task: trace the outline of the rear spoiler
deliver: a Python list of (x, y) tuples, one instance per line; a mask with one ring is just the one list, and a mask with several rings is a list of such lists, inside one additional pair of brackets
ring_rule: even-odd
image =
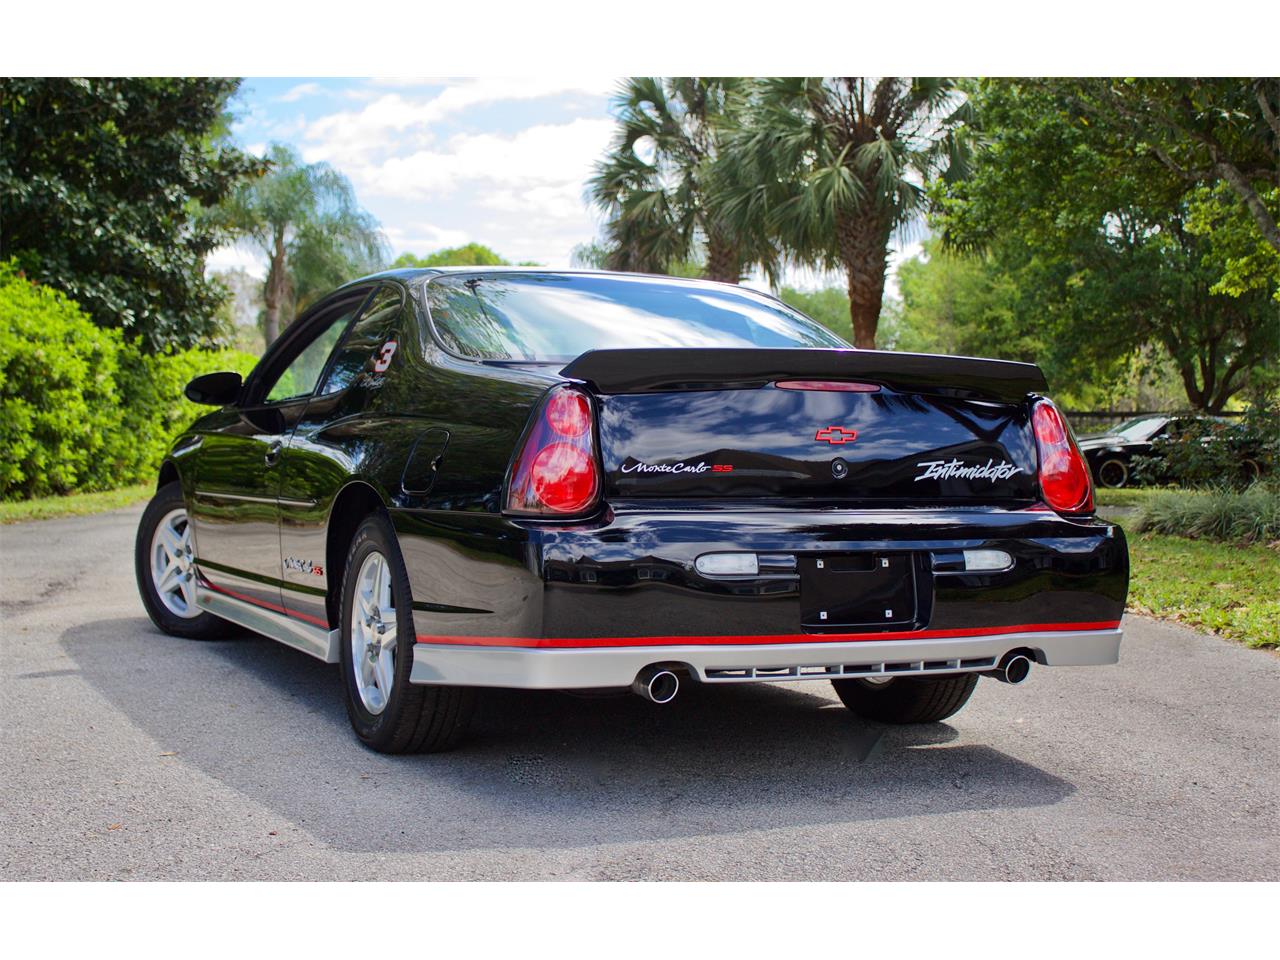
[(644, 348), (592, 350), (583, 354), (561, 369), (565, 378), (585, 382), (600, 394), (624, 394), (724, 388), (755, 388), (774, 381), (794, 379), (868, 381), (906, 392), (938, 394), (968, 399), (1020, 401), (1029, 393), (1041, 393), (1047, 388), (1044, 376), (1038, 365), (1019, 362), (886, 351), (823, 349)]

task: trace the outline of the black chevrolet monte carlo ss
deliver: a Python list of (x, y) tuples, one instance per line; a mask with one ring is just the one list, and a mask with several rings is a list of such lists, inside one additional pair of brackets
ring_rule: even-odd
[(294, 322), (247, 377), (216, 372), (191, 381), (186, 396), (216, 407), (175, 441), (137, 535), (136, 568), (144, 605), (159, 628), (178, 637), (215, 638), (233, 622), (341, 666), (352, 727), (369, 747), (390, 753), (447, 749), (464, 735), (479, 688), (627, 689), (661, 704), (686, 683), (829, 680), (851, 711), (893, 724), (938, 722), (963, 707), (981, 675), (1019, 683), (1034, 663), (1050, 666), (1116, 663), (1129, 572), (1123, 531), (1095, 517), (1089, 470), (1034, 364), (857, 350), (774, 298), (732, 285), (625, 274), (491, 269), (391, 271), (341, 287)]

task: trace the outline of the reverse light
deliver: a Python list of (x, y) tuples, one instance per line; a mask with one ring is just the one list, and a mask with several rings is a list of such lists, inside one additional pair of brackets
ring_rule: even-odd
[(1064, 419), (1054, 404), (1045, 398), (1036, 401), (1032, 409), (1032, 423), (1039, 454), (1039, 479), (1042, 493), (1047, 504), (1059, 513), (1092, 513), (1094, 508), (1093, 488), (1089, 470)]
[(695, 561), (695, 568), (699, 574), (710, 576), (756, 576), (759, 572), (759, 561), (755, 553), (712, 553), (698, 556)]
[(599, 497), (601, 482), (592, 427), (591, 399), (575, 387), (557, 386), (549, 392), (512, 465), (505, 508), (511, 513), (538, 516), (566, 516), (584, 513), (594, 506)]
[(964, 567), (965, 571), (1002, 571), (1010, 568), (1013, 564), (1012, 557), (1006, 551), (991, 549), (967, 549), (963, 551)]

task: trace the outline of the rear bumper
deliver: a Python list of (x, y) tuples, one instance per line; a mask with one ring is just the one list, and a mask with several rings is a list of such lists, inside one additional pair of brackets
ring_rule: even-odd
[(1038, 663), (1050, 666), (1106, 665), (1118, 662), (1122, 630), (1117, 628), (1095, 630), (1000, 632), (973, 636), (883, 640), (829, 640), (794, 643), (704, 643), (546, 649), (466, 644), (417, 643), (410, 680), (414, 683), (552, 689), (620, 687), (630, 684), (644, 667), (656, 664), (682, 668), (701, 682), (789, 681), (851, 677), (918, 676), (991, 670), (1010, 650), (1031, 650)]
[[(417, 683), (568, 689), (627, 685), (648, 664), (676, 664), (706, 682), (909, 673), (982, 671), (1013, 649), (1029, 649), (1044, 666), (1116, 663), (1128, 578), (1127, 546), (1121, 528), (1097, 519), (1068, 519), (1044, 510), (951, 509), (729, 509), (690, 505), (612, 510), (598, 520), (555, 525), (481, 515), (393, 512), (413, 591), (416, 644), (411, 680)], [(792, 556), (799, 570), (818, 558), (859, 554), (910, 556), (914, 599), (907, 602), (907, 621), (883, 628), (813, 623), (812, 598), (799, 573), (773, 572), (755, 577), (717, 578), (698, 575), (695, 558), (717, 550)], [(956, 572), (941, 561), (969, 548), (1008, 552), (1013, 565), (993, 572)]]

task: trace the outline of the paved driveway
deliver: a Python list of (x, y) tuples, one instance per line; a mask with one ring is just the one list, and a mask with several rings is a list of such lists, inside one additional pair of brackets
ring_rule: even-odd
[(824, 682), (692, 690), (664, 709), (630, 696), (607, 699), (494, 691), (467, 747), (453, 754), (389, 759), (364, 750), (348, 731), (337, 668), (247, 634), (213, 644), (170, 639), (153, 630), (134, 592), (131, 550), (139, 509), (0, 529), (0, 879), (235, 878), (1122, 879), (1280, 879), (1279, 658), (1170, 625), (1130, 617), (1120, 667), (1037, 669), (1021, 688), (983, 680), (966, 710), (930, 729), (886, 729), (849, 716)]

